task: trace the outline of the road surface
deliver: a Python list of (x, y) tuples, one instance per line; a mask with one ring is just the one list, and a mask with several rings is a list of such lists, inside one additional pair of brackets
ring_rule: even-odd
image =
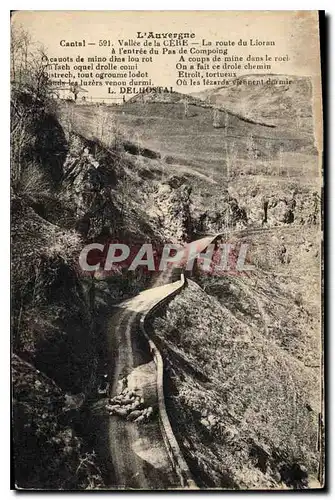
[[(127, 421), (116, 416), (108, 416), (108, 426), (107, 430), (110, 468), (110, 487), (125, 489), (146, 489), (151, 490), (180, 488), (180, 482), (171, 465), (161, 434), (158, 418), (142, 424)], [(156, 287), (141, 293), (135, 297), (120, 304), (117, 311), (111, 318), (108, 329), (110, 364), (109, 379), (111, 383), (111, 396), (116, 394), (118, 380), (128, 375), (128, 387), (141, 387), (146, 404), (157, 407), (156, 367), (149, 352), (147, 344), (139, 330), (139, 320), (143, 313), (150, 310), (152, 306), (169, 293), (177, 289), (180, 285), (180, 281), (173, 283)]]
[[(161, 434), (158, 418), (142, 424), (127, 421), (117, 416), (104, 416), (104, 428), (98, 438), (100, 454), (102, 450), (108, 471), (108, 483), (109, 488), (152, 490), (181, 488), (180, 480), (174, 471)], [(181, 280), (169, 284), (174, 268), (169, 267), (164, 272), (160, 273), (152, 288), (142, 292), (137, 296), (119, 304), (117, 311), (110, 319), (107, 333), (109, 349), (109, 365), (110, 371), (108, 375), (111, 387), (111, 396), (117, 395), (119, 380), (128, 375), (128, 385), (130, 389), (136, 387), (141, 387), (146, 404), (157, 408), (156, 367), (149, 352), (147, 342), (139, 330), (139, 321), (143, 313), (147, 312), (159, 301), (180, 287)], [(195, 242), (197, 251), (202, 253), (215, 237), (209, 236)]]

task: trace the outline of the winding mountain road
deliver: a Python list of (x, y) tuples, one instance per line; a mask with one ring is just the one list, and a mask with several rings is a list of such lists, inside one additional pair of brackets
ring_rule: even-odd
[[(146, 403), (158, 411), (157, 390), (157, 377), (156, 366), (152, 358), (147, 341), (142, 334), (140, 327), (140, 318), (150, 311), (155, 305), (181, 288), (181, 280), (171, 282), (173, 274), (173, 266), (169, 266), (165, 271), (161, 272), (151, 288), (142, 292), (136, 296), (119, 304), (116, 311), (110, 318), (107, 332), (109, 351), (109, 365), (110, 397), (118, 394), (120, 387), (120, 381), (126, 377), (129, 389), (140, 389)], [(110, 470), (110, 487), (117, 489), (161, 490), (181, 488), (180, 479), (175, 471), (166, 447), (160, 427), (159, 419), (155, 418), (143, 424), (128, 421), (116, 416), (109, 416), (107, 424), (108, 443), (105, 443), (106, 457)], [(209, 245), (222, 237), (222, 233), (203, 237), (185, 246), (185, 256), (180, 264), (183, 268), (194, 254), (204, 252)], [(236, 231), (236, 235), (244, 235), (245, 231)]]
[[(156, 418), (142, 425), (124, 420), (116, 416), (109, 416), (108, 435), (110, 454), (113, 464), (113, 477), (115, 482), (114, 486), (121, 489), (146, 489), (151, 490), (180, 488), (180, 480), (174, 471), (161, 434), (159, 420)], [(111, 358), (109, 378), (112, 384), (111, 396), (117, 395), (118, 381), (128, 375), (128, 386), (131, 390), (136, 387), (141, 389), (145, 402), (157, 410), (157, 383), (156, 367), (149, 352), (147, 342), (140, 332), (139, 323), (140, 317), (168, 294), (179, 288), (181, 282), (176, 282), (147, 290), (119, 305), (118, 310), (111, 319), (108, 330), (109, 350)]]
[[(110, 319), (108, 328), (109, 362), (109, 378), (111, 389), (111, 396), (115, 396), (118, 392), (120, 381), (127, 375), (129, 389), (140, 388), (146, 403), (157, 410), (157, 379), (156, 366), (149, 351), (148, 344), (140, 330), (139, 322), (142, 315), (150, 311), (154, 305), (180, 288), (182, 284), (180, 280), (170, 283), (174, 268), (168, 267), (165, 271), (161, 272), (151, 288), (142, 292), (136, 296), (119, 304), (116, 312)], [(119, 489), (139, 489), (143, 490), (172, 489), (181, 489), (180, 479), (174, 470), (162, 436), (158, 417), (142, 425), (122, 419), (117, 416), (109, 416), (107, 425), (108, 429), (108, 442), (105, 447), (109, 457), (110, 479), (110, 486)], [(198, 252), (202, 252), (218, 236), (209, 236), (193, 242)]]

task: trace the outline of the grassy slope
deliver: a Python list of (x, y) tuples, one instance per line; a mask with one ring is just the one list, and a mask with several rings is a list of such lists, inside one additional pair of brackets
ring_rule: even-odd
[[(184, 114), (184, 107), (183, 103), (157, 102), (134, 102), (127, 103), (121, 106), (106, 109), (112, 119), (117, 122), (121, 134), (135, 142), (140, 140), (140, 144), (160, 152), (162, 158), (167, 158), (168, 164), (184, 165), (189, 166), (208, 176), (212, 175), (215, 180), (222, 182), (222, 178), (226, 175), (226, 161), (232, 150), (242, 159), (247, 160), (247, 137), (252, 134), (257, 148), (262, 156), (277, 155), (280, 145), (284, 151), (296, 151), (310, 144), (310, 138), (293, 131), (282, 130), (249, 123), (233, 115), (229, 115), (228, 128), (213, 128), (213, 112), (211, 108), (206, 108), (190, 105), (187, 118)], [(76, 108), (76, 117), (81, 125), (92, 132), (96, 108), (89, 106), (81, 106)], [(223, 114), (219, 121), (224, 122)]]
[[(288, 127), (271, 128), (260, 125), (249, 123), (234, 115), (229, 115), (228, 128), (213, 128), (212, 109), (190, 104), (187, 117), (184, 116), (184, 105), (176, 99), (177, 94), (168, 94), (162, 99), (156, 96), (147, 101), (140, 95), (121, 106), (105, 107), (104, 111), (111, 126), (117, 129), (120, 137), (131, 142), (141, 148), (149, 148), (161, 157), (154, 159), (137, 158), (135, 163), (140, 166), (136, 172), (132, 171), (133, 179), (138, 178), (140, 184), (147, 179), (159, 182), (176, 175), (184, 178), (186, 184), (192, 186), (193, 216), (197, 220), (203, 213), (208, 212), (211, 219), (218, 219), (217, 223), (208, 223), (207, 231), (219, 231), (226, 218), (224, 214), (227, 201), (227, 186), (229, 183), (229, 194), (237, 199), (240, 205), (249, 205), (248, 210), (254, 211), (254, 201), (250, 195), (256, 187), (263, 197), (272, 196), (274, 192), (280, 197), (290, 198), (294, 189), (291, 185), (295, 181), (297, 186), (309, 178), (309, 185), (305, 186), (306, 196), (310, 196), (318, 168), (312, 136), (303, 130), (288, 130)], [(75, 126), (84, 131), (86, 135), (93, 137), (97, 129), (97, 114), (100, 108), (86, 105), (75, 107), (74, 112)], [(252, 213), (250, 223), (262, 224), (262, 215), (256, 222)], [(253, 148), (250, 150), (250, 138), (252, 134)], [(256, 200), (262, 209), (262, 200)], [(224, 123), (223, 114), (219, 120)], [(227, 179), (227, 167), (230, 173)]]
[[(264, 329), (260, 324), (262, 311), (253, 294), (249, 296), (233, 279), (226, 290), (226, 298), (235, 295), (236, 300), (235, 311), (231, 302), (227, 307), (205, 293), (199, 286), (192, 282), (183, 292), (170, 303), (162, 317), (154, 320), (154, 331), (160, 340), (160, 345), (168, 364), (169, 389), (173, 395), (166, 400), (173, 426), (194, 474), (199, 484), (208, 487), (240, 488), (306, 487), (317, 473), (316, 431), (317, 427), (318, 409), (312, 396), (317, 386), (317, 375), (283, 348), (272, 333), (265, 334)], [(289, 298), (282, 296), (288, 308), (290, 302)], [(246, 308), (241, 310), (237, 313), (238, 307)]]
[[(311, 96), (312, 88), (311, 83), (308, 79), (303, 77), (287, 76), (287, 78), (293, 82), (289, 85), (283, 85), (281, 84), (257, 86), (243, 83), (239, 85), (233, 85), (226, 87), (211, 89), (195, 94), (196, 96), (206, 100), (211, 103), (224, 106), (228, 109), (234, 112), (246, 112), (249, 117), (260, 120), (263, 119), (275, 124), (285, 126), (292, 130), (296, 125), (296, 116), (300, 116), (300, 124), (305, 133), (311, 134), (313, 129), (311, 121), (312, 114), (311, 105)], [(256, 78), (261, 78), (268, 79), (270, 75), (247, 75), (237, 81), (247, 82)], [(270, 77), (272, 81), (280, 79), (284, 81), (287, 75), (274, 75)]]

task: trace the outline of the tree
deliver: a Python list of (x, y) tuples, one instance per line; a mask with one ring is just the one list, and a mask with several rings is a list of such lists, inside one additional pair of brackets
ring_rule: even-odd
[(31, 38), (28, 32), (27, 32), (21, 27), (12, 26), (11, 33), (11, 41), (10, 45), (11, 51), (11, 82), (15, 82), (20, 84), (26, 73), (28, 65), (28, 58), (29, 48), (31, 44)]
[(216, 128), (220, 128), (220, 113), (218, 109), (217, 108), (213, 108), (213, 127)]
[(78, 82), (73, 82), (70, 86), (70, 92), (73, 93), (74, 97), (75, 102), (76, 101), (79, 93), (79, 87)]
[(187, 98), (184, 98), (182, 102), (183, 102), (184, 106), (184, 117), (188, 117), (189, 115), (189, 102)]
[(278, 156), (278, 176), (280, 176), (283, 172), (283, 148), (284, 147), (280, 146)]
[[(118, 123), (116, 117), (115, 113), (111, 113), (104, 105), (100, 105), (97, 110), (94, 123), (95, 124), (96, 136), (99, 141), (103, 143), (110, 148), (116, 149), (120, 148), (122, 144), (120, 128)], [(138, 140), (137, 145), (139, 149), (141, 146)]]
[(45, 184), (38, 172), (38, 161), (35, 155), (36, 149), (36, 131), (41, 119), (45, 116), (46, 109), (50, 110), (50, 98), (51, 90), (47, 73), (48, 58), (43, 47), (33, 43), (30, 34), (21, 27), (12, 23), (11, 32), (11, 64), (10, 68), (11, 78), (11, 178), (13, 190), (32, 192), (32, 190), (38, 191)]
[(251, 166), (251, 168), (254, 167), (254, 172), (256, 175), (257, 171), (257, 164), (255, 160), (257, 159), (257, 150), (255, 146), (255, 143), (254, 138), (252, 133), (250, 133), (247, 137), (247, 148), (246, 146), (248, 158), (250, 162)]
[(225, 135), (226, 137), (228, 133), (229, 119), (229, 115), (227, 111), (225, 111), (224, 114), (224, 125), (225, 131)]
[(234, 176), (234, 169), (236, 173), (237, 165), (237, 148), (235, 147), (235, 143), (236, 142), (232, 141), (228, 143), (226, 141), (225, 146), (226, 160), (227, 170), (227, 178), (228, 180)]
[(48, 58), (45, 49), (40, 45), (33, 44), (30, 34), (20, 26), (17, 26), (13, 24), (11, 28), (11, 82), (14, 88), (18, 90), (28, 90), (37, 97), (43, 99), (51, 90), (49, 84), (49, 80), (47, 72), (48, 64)]

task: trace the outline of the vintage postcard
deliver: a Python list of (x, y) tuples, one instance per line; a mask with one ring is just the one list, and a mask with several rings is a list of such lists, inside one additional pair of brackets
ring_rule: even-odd
[(296, 490), (324, 488), (324, 435), (322, 289), (322, 168), (323, 142), (320, 39), (320, 12), (314, 11), (15, 11), (11, 13), (11, 103), (12, 417), (13, 489), (24, 490)]

